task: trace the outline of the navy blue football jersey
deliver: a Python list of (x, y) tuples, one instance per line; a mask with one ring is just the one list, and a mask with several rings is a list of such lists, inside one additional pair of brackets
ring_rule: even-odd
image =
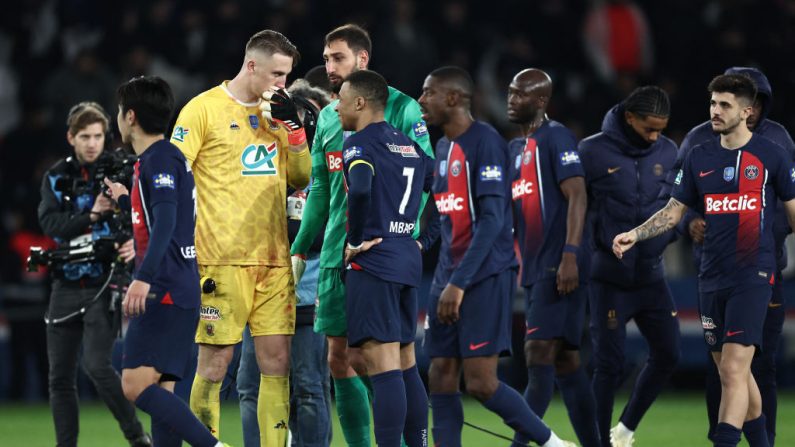
[(176, 146), (165, 140), (160, 140), (141, 154), (135, 166), (135, 176), (131, 195), (133, 228), (136, 251), (136, 274), (146, 254), (152, 229), (155, 223), (152, 210), (160, 203), (174, 203), (177, 207), (176, 225), (167, 250), (151, 286), (151, 292), (159, 296), (168, 294), (175, 305), (184, 308), (192, 308), (200, 306), (199, 278), (194, 239), (196, 208), (195, 200), (196, 194), (193, 174), (183, 154)]
[[(509, 145), (512, 156), (512, 195), (515, 219), (515, 235), (522, 259), (522, 285), (527, 286), (538, 280), (556, 277), (566, 239), (568, 203), (559, 186), (565, 180), (572, 177), (584, 177), (584, 171), (579, 156), (576, 139), (572, 132), (560, 123), (546, 120), (529, 138), (518, 138), (511, 141)], [(577, 258), (580, 280), (585, 281), (588, 277), (587, 266), (590, 257), (588, 253), (588, 232), (585, 228)]]
[(789, 155), (779, 146), (767, 138), (754, 134), (749, 142), (742, 148), (733, 151), (723, 148), (718, 140), (710, 140), (693, 148), (675, 179), (672, 197), (689, 207), (704, 210), (706, 229), (700, 271), (700, 290), (706, 292), (722, 289), (741, 283), (764, 281), (773, 284), (776, 266), (774, 241), (772, 232), (777, 197), (786, 202), (795, 197), (795, 168)]
[(416, 287), (420, 285), (422, 264), (420, 250), (412, 235), (416, 221), (423, 191), (430, 191), (432, 179), (432, 160), (410, 139), (387, 122), (372, 123), (346, 139), (342, 153), (345, 179), (348, 185), (350, 169), (358, 164), (365, 164), (373, 170), (370, 201), (370, 210), (364, 227), (363, 240), (383, 238), (383, 242), (354, 257), (351, 267), (364, 270), (383, 280)]
[(515, 265), (515, 258), (512, 239), (512, 222), (510, 198), (510, 183), (508, 177), (508, 147), (504, 139), (490, 125), (476, 120), (465, 132), (453, 140), (443, 137), (437, 142), (433, 192), (441, 223), (441, 248), (431, 290), (432, 295), (441, 293), (468, 250), (477, 227), (479, 214), (478, 199), (485, 196), (496, 196), (504, 199), (504, 212), (503, 225), (494, 243), (480, 268), (473, 273), (470, 285)]

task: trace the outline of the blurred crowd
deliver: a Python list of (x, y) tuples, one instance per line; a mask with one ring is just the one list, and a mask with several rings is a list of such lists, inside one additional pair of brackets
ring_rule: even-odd
[(46, 303), (46, 275), (24, 272), (23, 263), (29, 246), (51, 243), (40, 235), (36, 214), (42, 173), (68, 151), (65, 120), (69, 108), (80, 101), (93, 100), (115, 113), (115, 87), (122, 81), (141, 74), (162, 76), (173, 86), (179, 107), (198, 93), (234, 75), (242, 64), (245, 41), (257, 30), (271, 28), (286, 34), (298, 47), (303, 57), (290, 78), (298, 77), (322, 62), (323, 35), (335, 26), (352, 21), (369, 29), (374, 43), (371, 68), (383, 74), (393, 86), (417, 98), (426, 73), (439, 66), (453, 64), (469, 69), (477, 84), (475, 108), (478, 118), (491, 122), (509, 137), (515, 132), (504, 115), (509, 79), (522, 68), (537, 67), (549, 72), (556, 84), (549, 114), (583, 137), (599, 131), (606, 110), (640, 84), (657, 84), (671, 95), (672, 113), (667, 135), (679, 143), (689, 129), (708, 118), (706, 83), (729, 66), (744, 65), (762, 68), (773, 85), (774, 99), (771, 117), (795, 131), (795, 117), (785, 106), (795, 91), (795, 0), (665, 0), (511, 0), (492, 2), (457, 0), (363, 0), (341, 1), (299, 0), (118, 0), (30, 0), (6, 4), (0, 22), (0, 184), (3, 196), (0, 207), (0, 340), (10, 334), (18, 340), (9, 344), (17, 362), (43, 362), (33, 347), (43, 341), (42, 317)]

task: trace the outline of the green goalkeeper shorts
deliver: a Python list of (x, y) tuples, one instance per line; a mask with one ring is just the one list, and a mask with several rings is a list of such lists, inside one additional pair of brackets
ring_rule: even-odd
[(337, 337), (347, 336), (346, 301), (345, 287), (340, 277), (341, 269), (335, 268), (321, 268), (319, 272), (318, 283), (318, 301), (314, 326), (314, 331), (318, 333), (322, 333), (328, 336)]

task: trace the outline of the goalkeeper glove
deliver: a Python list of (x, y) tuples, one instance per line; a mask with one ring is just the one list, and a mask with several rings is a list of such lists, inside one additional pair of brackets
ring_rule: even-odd
[(294, 282), (296, 286), (300, 281), (303, 275), (306, 268), (306, 263), (305, 256), (296, 254), (291, 256), (292, 268)]
[(288, 92), (282, 88), (275, 87), (270, 90), (264, 92), (262, 95), (263, 100), (260, 105), (261, 114), (265, 119), (283, 126), (288, 130), (288, 141), (290, 145), (296, 146), (306, 142), (306, 133), (300, 120), (295, 102)]

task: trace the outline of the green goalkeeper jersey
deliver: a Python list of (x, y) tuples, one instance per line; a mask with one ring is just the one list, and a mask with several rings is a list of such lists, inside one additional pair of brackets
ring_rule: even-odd
[[(343, 131), (335, 108), (338, 101), (334, 101), (323, 109), (320, 113), (311, 150), (313, 182), (304, 210), (300, 229), (291, 248), (291, 254), (306, 254), (312, 242), (324, 224), (326, 225), (320, 260), (320, 268), (341, 268), (346, 226), (347, 195), (344, 184), (342, 151), (344, 139), (353, 132)], [(385, 121), (400, 130), (417, 143), (428, 156), (435, 158), (425, 122), (422, 120), (420, 106), (415, 100), (396, 89), (389, 87), (389, 95), (385, 111)], [(427, 198), (424, 194), (420, 210), (424, 209), (424, 205)], [(419, 224), (414, 232), (415, 238), (419, 233)]]

